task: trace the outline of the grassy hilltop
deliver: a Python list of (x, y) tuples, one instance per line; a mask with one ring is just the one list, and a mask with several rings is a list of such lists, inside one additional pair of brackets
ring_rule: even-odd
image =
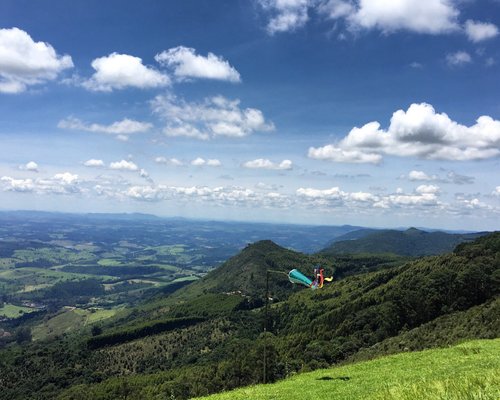
[(469, 399), (496, 400), (500, 397), (500, 339), (471, 341), (449, 348), (410, 353), (405, 353), (380, 358), (375, 360), (301, 374), (274, 384), (253, 386), (207, 397), (206, 400), (305, 400), (309, 399), (322, 400), (338, 399), (361, 400), (465, 400)]

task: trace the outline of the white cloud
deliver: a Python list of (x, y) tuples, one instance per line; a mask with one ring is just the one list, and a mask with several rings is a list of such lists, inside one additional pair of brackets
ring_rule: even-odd
[(35, 42), (28, 33), (17, 28), (0, 29), (0, 93), (20, 93), (25, 91), (29, 86), (39, 84), (56, 79), (63, 70), (74, 67), (70, 55), (59, 56), (50, 44), (43, 42)]
[(172, 165), (177, 166), (183, 166), (184, 164), (184, 163), (176, 158), (171, 158), (169, 161)]
[(159, 164), (163, 164), (177, 166), (183, 166), (184, 164), (183, 162), (176, 158), (172, 158), (168, 159), (165, 157), (161, 156), (155, 158), (155, 162)]
[(334, 162), (349, 163), (371, 163), (376, 164), (382, 161), (382, 157), (380, 154), (370, 153), (366, 153), (356, 150), (343, 149), (332, 145), (328, 145), (318, 148), (311, 147), (308, 152), (308, 157), (320, 160), (326, 160)]
[(123, 89), (129, 87), (142, 88), (140, 89), (163, 87), (170, 85), (170, 80), (168, 76), (150, 67), (144, 65), (141, 58), (125, 54), (112, 53), (108, 56), (101, 57), (93, 60), (91, 64), (95, 71), (96, 71), (90, 79), (83, 82), (83, 86), (88, 89), (94, 91), (111, 91), (115, 89)]
[(126, 118), (120, 121), (117, 121), (109, 125), (105, 125), (94, 123), (86, 123), (74, 117), (69, 117), (58, 122), (58, 128), (91, 132), (108, 134), (113, 135), (120, 140), (128, 140), (129, 135), (137, 133), (143, 133), (148, 131), (154, 126), (150, 123), (137, 121)]
[(4, 183), (4, 190), (8, 191), (23, 192), (31, 192), (35, 189), (34, 183), (32, 179), (17, 179), (7, 176), (3, 176), (0, 181)]
[(23, 170), (35, 172), (39, 172), (39, 167), (37, 163), (33, 161), (29, 161), (29, 162), (23, 165), (20, 165), (18, 169)]
[(430, 176), (425, 173), (426, 172), (413, 170), (409, 173), (408, 177), (410, 181), (429, 181), (434, 180), (437, 178), (434, 176)]
[(222, 165), (221, 161), (217, 159), (208, 159), (207, 162), (207, 166), (216, 167), (218, 167)]
[(195, 49), (182, 46), (178, 46), (156, 55), (155, 60), (161, 64), (173, 68), (175, 76), (180, 79), (192, 78), (211, 79), (227, 81), (235, 83), (241, 81), (239, 72), (221, 57), (209, 52), (207, 56), (197, 55)]
[(206, 160), (203, 158), (199, 157), (191, 161), (191, 165), (196, 166), (201, 166), (218, 167), (222, 165), (222, 163), (217, 159), (210, 159)]
[(421, 185), (417, 187), (415, 191), (420, 194), (435, 194), (440, 192), (440, 190), (439, 186), (433, 185)]
[(427, 0), (423, 2), (419, 0), (358, 0), (356, 11), (347, 16), (349, 22), (354, 28), (378, 29), (385, 33), (390, 33), (401, 30), (406, 30), (418, 33), (435, 34), (446, 33), (458, 29), (457, 20), (459, 12), (453, 7), (453, 3), (448, 0)]
[(349, 30), (354, 31), (364, 29), (368, 30), (373, 29), (379, 30), (387, 34), (403, 30), (417, 33), (430, 34), (442, 34), (452, 32), (460, 29), (457, 19), (459, 12), (451, 0), (428, 0), (424, 2), (417, 0), (257, 0), (270, 17), (267, 29), (270, 34), (281, 32), (292, 31), (304, 26), (309, 20), (308, 11), (312, 11), (331, 20), (344, 20)]
[(496, 196), (500, 197), (500, 186), (497, 186), (493, 192), (492, 194), (495, 196)]
[(293, 164), (291, 160), (284, 160), (279, 163), (273, 162), (267, 159), (257, 159), (243, 163), (243, 167), (251, 169), (257, 169), (280, 170), (290, 170), (293, 168)]
[(424, 103), (411, 105), (407, 111), (399, 110), (394, 113), (391, 120), (388, 130), (381, 129), (379, 122), (371, 122), (360, 128), (354, 127), (348, 135), (337, 143), (318, 148), (310, 147), (309, 152), (309, 157), (337, 162), (365, 162), (376, 163), (380, 161), (383, 154), (402, 157), (415, 157), (425, 159), (433, 159), (461, 161), (477, 160), (491, 158), (500, 155), (500, 121), (495, 120), (488, 116), (482, 116), (478, 118), (476, 124), (469, 127), (460, 124), (452, 120), (444, 113), (437, 113), (431, 105)]
[(206, 164), (206, 160), (202, 158), (199, 157), (191, 161), (191, 165), (196, 166), (202, 166)]
[(166, 125), (162, 131), (168, 136), (178, 136), (195, 138), (204, 140), (221, 136), (230, 137), (243, 137), (259, 131), (265, 132), (274, 130), (274, 124), (266, 121), (262, 112), (254, 108), (240, 108), (240, 100), (230, 100), (222, 96), (207, 98), (201, 103), (189, 102), (177, 99), (174, 95), (156, 96), (152, 103), (153, 111), (165, 121)]
[(109, 168), (115, 170), (132, 171), (136, 171), (139, 169), (137, 165), (131, 161), (123, 160), (119, 161), (110, 163)]
[(4, 176), (0, 180), (3, 185), (3, 190), (7, 191), (42, 194), (74, 194), (81, 193), (85, 190), (79, 187), (80, 181), (78, 175), (67, 172), (59, 173), (50, 178), (26, 179), (20, 179)]
[(267, 30), (270, 34), (274, 34), (278, 32), (283, 32), (292, 31), (305, 25), (308, 20), (308, 7), (313, 4), (313, 0), (257, 0), (264, 10), (270, 12), (272, 16), (267, 25)]
[(457, 51), (459, 52), (449, 54), (446, 56), (446, 60), (449, 66), (459, 66), (467, 64), (472, 62), (472, 59), (468, 52), (462, 51)]
[(82, 164), (87, 167), (92, 167), (97, 168), (104, 167), (105, 165), (103, 161), (104, 160), (96, 159), (89, 159)]
[(467, 20), (465, 24), (465, 31), (468, 38), (475, 43), (479, 42), (496, 37), (499, 33), (497, 26), (491, 23), (485, 23), (471, 20)]
[(59, 181), (64, 184), (71, 184), (75, 183), (78, 179), (78, 175), (67, 172), (63, 172), (65, 173), (59, 173), (55, 175), (54, 175), (53, 179), (57, 181)]

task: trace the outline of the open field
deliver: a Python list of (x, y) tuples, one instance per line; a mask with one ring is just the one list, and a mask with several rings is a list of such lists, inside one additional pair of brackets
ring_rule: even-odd
[(413, 353), (404, 353), (365, 362), (301, 374), (274, 384), (258, 385), (203, 398), (209, 400), (241, 400), (245, 399), (262, 400), (346, 399), (353, 400), (362, 399), (385, 400), (465, 400), (469, 399), (496, 400), (500, 397), (500, 339), (471, 341), (451, 348), (430, 350)]

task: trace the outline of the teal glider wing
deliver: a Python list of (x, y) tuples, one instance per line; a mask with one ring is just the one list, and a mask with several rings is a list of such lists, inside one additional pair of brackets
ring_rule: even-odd
[(305, 286), (310, 287), (312, 286), (312, 280), (307, 277), (301, 273), (301, 272), (296, 269), (294, 269), (290, 271), (288, 275), (290, 282), (298, 284), (301, 284)]

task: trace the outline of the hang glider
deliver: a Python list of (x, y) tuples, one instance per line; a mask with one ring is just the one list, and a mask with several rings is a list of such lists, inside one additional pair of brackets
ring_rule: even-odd
[(312, 289), (319, 289), (323, 287), (325, 281), (328, 282), (333, 282), (333, 277), (323, 277), (324, 268), (315, 268), (314, 273), (315, 277), (313, 280), (309, 278), (296, 269), (292, 269), (288, 274), (289, 281), (295, 284), (299, 284), (303, 285)]

